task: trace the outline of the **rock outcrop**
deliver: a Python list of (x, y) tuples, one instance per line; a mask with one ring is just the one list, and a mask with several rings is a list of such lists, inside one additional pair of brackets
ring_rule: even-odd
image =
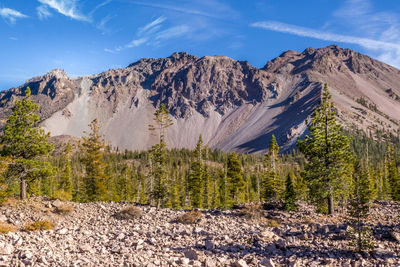
[(373, 132), (379, 130), (395, 131), (399, 127), (400, 105), (400, 70), (349, 49), (341, 49), (337, 45), (318, 49), (309, 48), (302, 52), (288, 51), (268, 63), (261, 69), (252, 66), (247, 62), (234, 60), (225, 56), (198, 57), (184, 53), (174, 53), (170, 57), (155, 59), (144, 58), (124, 68), (111, 70), (95, 75), (71, 79), (62, 70), (54, 70), (43, 76), (28, 80), (24, 85), (0, 93), (0, 119), (3, 124), (16, 98), (22, 97), (25, 87), (30, 86), (34, 100), (39, 103), (42, 126), (54, 136), (62, 135), (81, 136), (92, 119), (98, 118), (102, 126), (102, 131), (112, 146), (122, 149), (140, 150), (149, 148), (157, 140), (148, 133), (148, 125), (153, 123), (153, 112), (163, 102), (170, 111), (174, 124), (167, 132), (167, 146), (193, 148), (199, 135), (211, 147), (228, 151), (261, 152), (265, 150), (271, 135), (275, 134), (283, 150), (293, 147), (297, 138), (303, 134), (307, 127), (306, 122), (319, 101), (323, 83), (328, 82), (341, 121), (348, 127)]

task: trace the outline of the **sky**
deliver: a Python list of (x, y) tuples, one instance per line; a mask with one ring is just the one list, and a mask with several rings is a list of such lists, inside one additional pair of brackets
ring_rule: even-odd
[(94, 74), (114, 68), (122, 68), (144, 57), (152, 58), (167, 57), (176, 52), (184, 51), (197, 56), (225, 55), (238, 60), (247, 60), (255, 67), (262, 67), (269, 61), (288, 50), (302, 51), (309, 47), (317, 48), (335, 44), (341, 47), (353, 49), (400, 69), (400, 4), (398, 0), (263, 0), (97, 0), (0, 0), (0, 91), (23, 84), (30, 77), (42, 75), (55, 68), (64, 69), (70, 77)]

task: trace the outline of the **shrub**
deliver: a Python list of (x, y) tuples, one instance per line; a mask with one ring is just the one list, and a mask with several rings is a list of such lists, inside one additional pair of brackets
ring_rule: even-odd
[(178, 216), (175, 220), (175, 222), (185, 224), (194, 224), (198, 222), (203, 216), (203, 214), (199, 211), (189, 211), (191, 212), (187, 212), (182, 215)]
[(274, 220), (275, 219), (270, 219), (264, 218), (262, 222), (265, 226), (270, 227), (278, 227), (279, 225), (278, 221)]
[(53, 197), (62, 201), (71, 201), (72, 199), (72, 194), (61, 189), (54, 191)]
[(15, 231), (15, 227), (14, 225), (3, 222), (0, 222), (0, 233), (3, 234), (7, 234), (9, 232), (13, 232)]
[(68, 214), (74, 211), (74, 207), (71, 205), (65, 204), (61, 204), (56, 207), (55, 212), (59, 214)]
[(264, 212), (261, 204), (257, 203), (252, 203), (245, 206), (245, 207), (241, 209), (241, 211), (240, 215), (249, 220), (256, 221), (260, 220), (260, 219), (264, 218)]
[(33, 231), (47, 230), (51, 230), (54, 229), (54, 225), (52, 222), (45, 220), (41, 220), (37, 221), (26, 224), (23, 230), (28, 232)]
[(114, 214), (114, 217), (118, 219), (124, 220), (135, 219), (140, 218), (143, 214), (142, 210), (137, 207), (133, 206), (129, 206)]

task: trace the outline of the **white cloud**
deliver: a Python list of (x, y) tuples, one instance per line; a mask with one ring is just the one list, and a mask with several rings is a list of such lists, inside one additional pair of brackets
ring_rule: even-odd
[(185, 25), (178, 25), (180, 26), (175, 26), (160, 32), (156, 34), (155, 39), (156, 40), (165, 40), (180, 37), (190, 32), (191, 30), (191, 28), (189, 26)]
[(190, 32), (192, 28), (186, 25), (182, 25), (176, 26), (171, 27), (162, 31), (160, 31), (162, 24), (166, 19), (165, 17), (160, 17), (147, 24), (142, 27), (138, 28), (137, 37), (127, 44), (122, 46), (119, 46), (113, 49), (107, 49), (109, 48), (104, 49), (105, 52), (112, 53), (117, 53), (123, 50), (136, 47), (147, 44), (147, 45), (158, 46), (160, 45), (161, 41), (165, 41), (169, 39), (177, 38), (181, 37)]
[(48, 9), (48, 7), (44, 5), (41, 5), (37, 7), (37, 14), (40, 20), (45, 19), (51, 16), (52, 16), (52, 15)]
[(195, 9), (188, 8), (178, 7), (171, 5), (160, 4), (154, 3), (150, 3), (135, 1), (133, 1), (131, 2), (137, 5), (146, 6), (150, 7), (163, 9), (177, 12), (182, 13), (184, 13), (192, 15), (197, 15), (207, 17), (215, 18), (219, 18), (219, 16), (211, 14), (210, 12), (205, 12)]
[(132, 41), (124, 47), (129, 48), (137, 47), (147, 42), (148, 40), (149, 39), (145, 37), (145, 38), (136, 39)]
[(38, 0), (41, 4), (46, 5), (51, 8), (63, 15), (71, 18), (76, 20), (85, 21), (89, 21), (91, 20), (87, 17), (79, 13), (77, 6), (77, 1), (75, 0)]
[(17, 19), (21, 18), (25, 18), (29, 17), (25, 15), (18, 11), (8, 8), (0, 8), (0, 16), (4, 19), (10, 23), (14, 24), (15, 23)]
[(144, 27), (140, 28), (139, 27), (138, 35), (140, 36), (146, 33), (152, 32), (152, 29), (159, 29), (158, 25), (162, 23), (167, 19), (164, 17), (160, 17), (145, 25)]
[[(258, 22), (251, 24), (252, 27), (256, 27), (268, 30), (291, 34), (304, 37), (308, 37), (328, 41), (355, 44), (359, 45), (367, 49), (377, 51), (382, 51), (382, 58), (378, 58), (383, 60), (387, 63), (398, 67), (400, 64), (400, 44), (397, 42), (393, 42), (381, 40), (377, 40), (368, 38), (357, 37), (326, 32), (327, 31), (322, 32), (322, 31), (312, 29), (283, 23), (274, 21), (264, 21), (262, 22)], [(394, 56), (397, 58), (391, 60), (389, 59)]]

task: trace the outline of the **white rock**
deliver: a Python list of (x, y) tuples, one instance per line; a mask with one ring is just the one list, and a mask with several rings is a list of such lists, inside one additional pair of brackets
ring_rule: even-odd
[(9, 255), (14, 251), (14, 247), (10, 244), (4, 244), (4, 246), (0, 246), (0, 254), (5, 255)]
[(60, 229), (57, 233), (59, 233), (57, 234), (63, 235), (67, 234), (68, 230), (65, 228)]
[(232, 267), (246, 267), (248, 266), (246, 262), (242, 259), (241, 259), (237, 261), (236, 261), (231, 264)]
[(273, 263), (272, 259), (264, 259), (260, 261), (260, 265), (268, 267), (274, 267), (276, 266), (274, 262)]

